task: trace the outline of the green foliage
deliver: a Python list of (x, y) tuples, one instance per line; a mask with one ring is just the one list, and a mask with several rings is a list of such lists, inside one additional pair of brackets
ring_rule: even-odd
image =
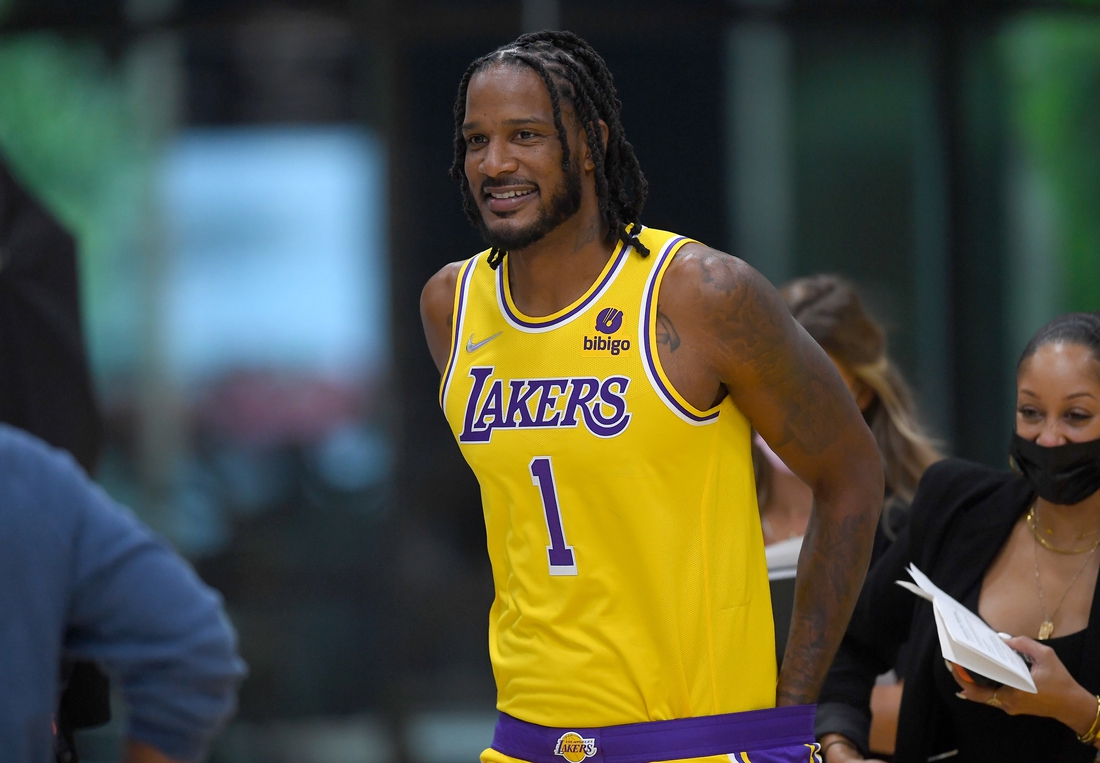
[(1095, 310), (1100, 308), (1100, 21), (1032, 15), (1019, 21), (1006, 36), (1006, 51), (1013, 94), (1014, 120), (1025, 149), (1056, 193), (1060, 250), (1055, 253), (1062, 261), (1066, 276), (1063, 292), (1066, 299), (1065, 310)]
[(115, 366), (134, 350), (128, 339), (136, 324), (135, 254), (141, 196), (151, 153), (135, 118), (125, 77), (119, 67), (109, 62), (97, 46), (47, 35), (0, 38), (0, 148), (17, 175), (78, 239), (87, 330), (96, 366)]

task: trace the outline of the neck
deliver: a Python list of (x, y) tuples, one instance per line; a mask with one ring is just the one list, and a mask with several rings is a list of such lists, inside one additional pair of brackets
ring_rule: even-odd
[(582, 211), (533, 244), (521, 250), (510, 251), (506, 260), (513, 302), (524, 314), (536, 317), (550, 315), (570, 305), (582, 296), (600, 275), (614, 251), (616, 243), (607, 239), (608, 228), (598, 210)]
[(1100, 532), (1100, 490), (1080, 503), (1070, 506), (1053, 504), (1041, 498), (1036, 499), (1036, 516), (1039, 524), (1040, 532), (1049, 533), (1044, 537), (1056, 546), (1068, 548), (1079, 545), (1080, 538), (1095, 539)]

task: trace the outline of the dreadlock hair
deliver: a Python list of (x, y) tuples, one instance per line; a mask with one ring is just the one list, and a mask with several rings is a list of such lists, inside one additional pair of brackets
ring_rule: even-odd
[[(555, 125), (562, 150), (562, 169), (568, 176), (572, 160), (561, 110), (562, 97), (572, 104), (577, 119), (584, 127), (589, 148), (594, 158), (596, 187), (600, 212), (609, 226), (609, 237), (632, 247), (644, 257), (650, 252), (639, 240), (640, 214), (648, 194), (648, 185), (631, 145), (626, 139), (620, 116), (621, 108), (609, 69), (600, 55), (583, 39), (568, 31), (544, 31), (522, 35), (513, 42), (473, 61), (462, 77), (454, 107), (455, 129), (455, 154), (449, 175), (460, 184), (464, 210), (476, 227), (481, 217), (465, 172), (466, 142), (462, 134), (469, 83), (474, 74), (496, 64), (515, 64), (527, 66), (538, 74), (549, 92)], [(497, 268), (506, 252), (493, 246), (488, 257), (489, 267)], [(609, 135), (605, 152), (599, 125), (601, 119), (608, 125)]]

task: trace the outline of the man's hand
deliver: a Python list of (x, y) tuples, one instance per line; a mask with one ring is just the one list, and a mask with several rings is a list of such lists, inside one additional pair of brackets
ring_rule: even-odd
[(880, 452), (852, 397), (826, 354), (793, 319), (776, 290), (758, 273), (739, 259), (696, 244), (688, 244), (676, 255), (661, 286), (658, 305), (658, 346), (661, 362), (679, 392), (698, 408), (708, 409), (728, 394), (772, 449), (813, 490), (815, 506), (802, 548), (791, 628), (777, 690), (777, 705), (814, 703), (853, 610), (868, 567), (875, 529), (885, 492)]

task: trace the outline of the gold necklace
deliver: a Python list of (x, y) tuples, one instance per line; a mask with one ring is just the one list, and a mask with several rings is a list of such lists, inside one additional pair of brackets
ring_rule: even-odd
[[(1100, 537), (1089, 546), (1082, 548), (1060, 549), (1042, 537), (1037, 527), (1038, 523), (1036, 514), (1037, 502), (1033, 502), (1026, 516), (1026, 521), (1034, 539), (1046, 549), (1055, 553), (1066, 555), (1074, 555), (1091, 552), (1100, 546)], [(1078, 535), (1078, 540), (1082, 539), (1082, 535)]]
[[(1037, 640), (1044, 641), (1050, 638), (1054, 632), (1054, 624), (1053, 620), (1077, 578), (1088, 564), (1100, 543), (1093, 545), (1084, 561), (1067, 586), (1053, 613), (1047, 615), (1043, 588), (1041, 582), (1037, 557), (1038, 543), (1033, 543), (1033, 553), (1034, 569), (1040, 603), (1044, 616), (1044, 620), (1041, 624), (1037, 636)], [(1039, 537), (1035, 534), (1033, 529), (1033, 537), (1034, 541), (1040, 541)]]

